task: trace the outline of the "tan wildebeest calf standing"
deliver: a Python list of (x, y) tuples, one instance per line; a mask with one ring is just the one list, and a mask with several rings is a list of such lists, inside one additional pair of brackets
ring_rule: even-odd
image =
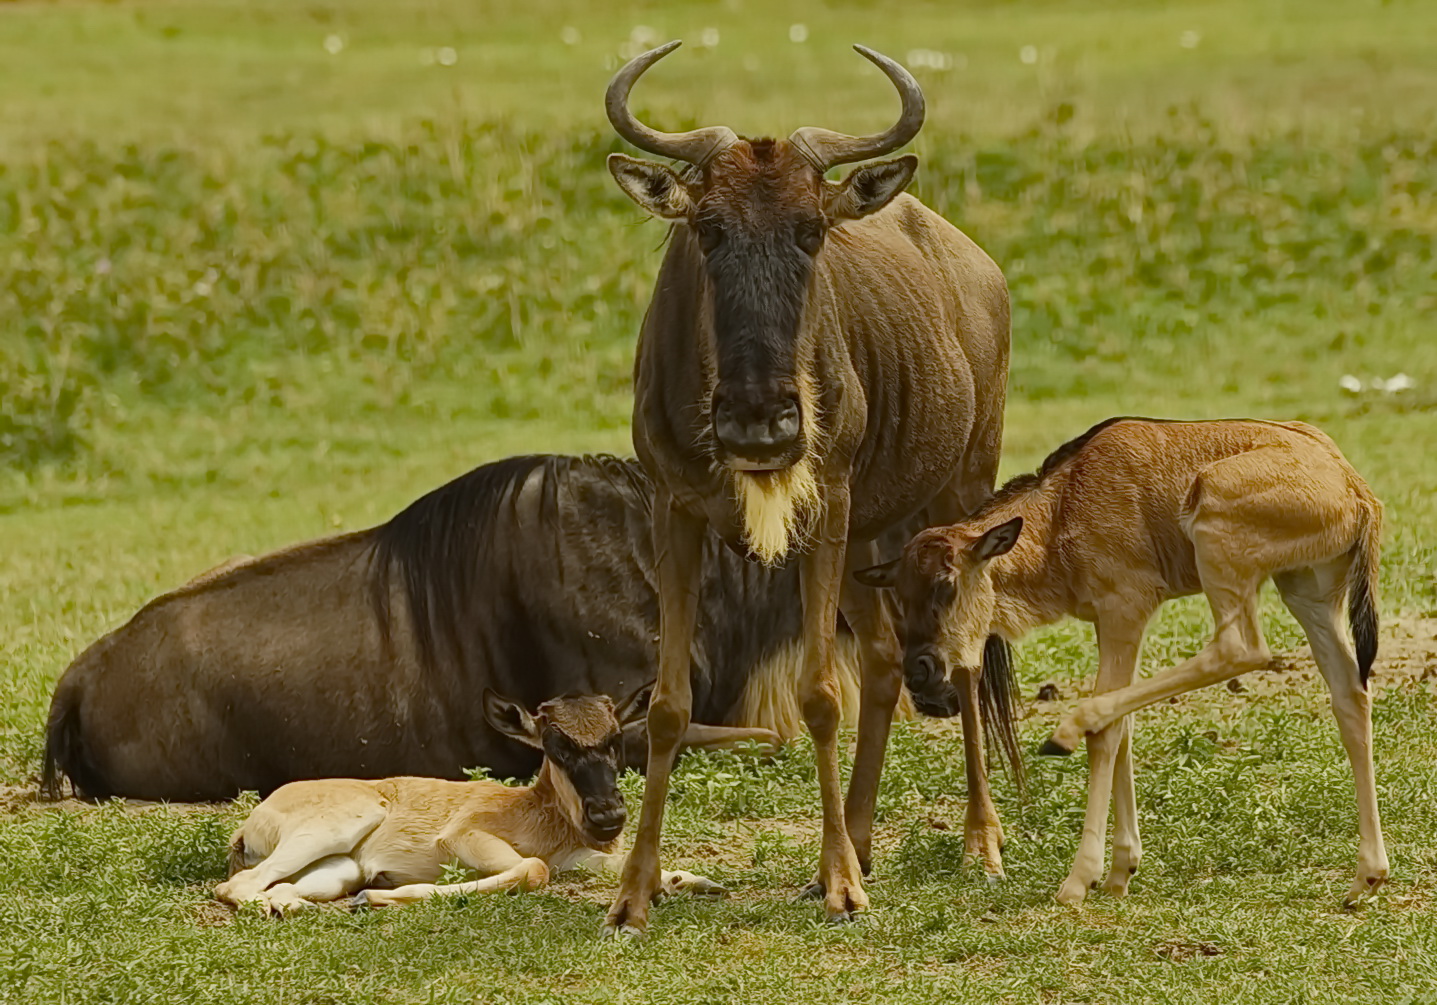
[[(1070, 753), (1085, 736), (1091, 764), (1085, 824), (1077, 857), (1057, 896), (1062, 903), (1079, 904), (1101, 876), (1109, 801), (1116, 786), (1112, 867), (1103, 888), (1124, 895), (1141, 856), (1133, 782), (1129, 713), (1263, 665), (1270, 659), (1258, 618), (1258, 589), (1269, 576), (1310, 641), (1315, 661), (1331, 692), (1333, 710), (1355, 776), (1360, 838), (1357, 876), (1346, 899), (1349, 905), (1384, 883), (1388, 872), (1373, 775), (1368, 677), (1376, 652), (1376, 587), (1382, 507), (1327, 435), (1306, 424), (1239, 420), (1184, 422), (1121, 418), (1104, 422), (1052, 453), (1037, 473), (1012, 480), (974, 516), (953, 526), (924, 530), (909, 543), (900, 561), (860, 572), (860, 582), (898, 588), (907, 652), (941, 675), (945, 666), (972, 665), (990, 632), (1014, 641), (1035, 627), (1075, 615), (1096, 624), (1100, 661), (1094, 696), (1080, 703), (1055, 731), (1043, 753)], [(1145, 627), (1162, 602), (1202, 591), (1211, 605), (1216, 633), (1207, 647), (1186, 662), (1133, 685)], [(1355, 648), (1343, 635), (1344, 605)]]
[[(281, 914), (360, 891), (360, 902), (375, 906), (402, 904), (445, 893), (474, 893), (544, 886), (552, 872), (579, 866), (610, 871), (621, 869), (625, 809), (617, 784), (623, 725), (643, 715), (647, 688), (616, 711), (608, 696), (562, 697), (541, 704), (534, 715), (486, 690), (483, 711), (495, 729), (545, 753), (541, 768), (532, 786), (511, 787), (492, 781), (458, 782), (432, 778), (400, 777), (380, 780), (326, 779), (293, 782), (280, 787), (253, 810), (231, 841), (231, 877), (214, 891), (219, 899), (236, 905), (257, 900), (271, 913)], [(664, 872), (663, 892), (722, 893), (714, 882), (687, 872)], [(455, 861), (485, 877), (475, 881), (439, 885), (443, 866)]]
[[(903, 191), (917, 169), (914, 156), (860, 166), (838, 183), (824, 180), (828, 168), (886, 155), (913, 139), (924, 120), (924, 97), (912, 76), (891, 60), (859, 47), (898, 89), (903, 104), (899, 121), (885, 133), (860, 138), (806, 126), (783, 140), (741, 138), (722, 126), (666, 135), (636, 121), (626, 103), (638, 76), (678, 43), (672, 43), (633, 59), (611, 82), (606, 100), (610, 122), (634, 146), (690, 165), (685, 171), (615, 153), (608, 164), (620, 187), (642, 208), (674, 225), (637, 346), (633, 431), (637, 454), (655, 482), (654, 547), (660, 608), (659, 678), (648, 718), (650, 754), (641, 822), (607, 930), (642, 930), (659, 880), (658, 841), (671, 764), (690, 714), (689, 666), (702, 542), (707, 525), (729, 542), (771, 563), (799, 550), (805, 665), (798, 688), (805, 723), (814, 739), (823, 809), (823, 843), (817, 883), (829, 918), (843, 918), (867, 905), (859, 874), (868, 864), (874, 795), (900, 681), (900, 652), (880, 597), (844, 588), (845, 570), (876, 562), (875, 537), (926, 508), (931, 519), (952, 521), (991, 495), (998, 460), (1009, 345), (1009, 300), (1002, 272), (970, 239)], [(999, 820), (985, 786), (978, 675), (960, 695), (912, 692), (920, 712), (962, 716), (969, 757), (969, 838), (993, 874), (1001, 871)], [(842, 592), (842, 613), (861, 641), (863, 676), (858, 745), (847, 805), (841, 792), (832, 640)]]

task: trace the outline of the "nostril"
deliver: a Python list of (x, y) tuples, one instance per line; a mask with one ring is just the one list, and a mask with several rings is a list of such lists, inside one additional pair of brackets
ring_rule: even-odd
[(937, 671), (936, 662), (932, 656), (928, 654), (923, 654), (917, 658), (916, 663), (919, 673), (920, 679), (925, 681), (930, 680), (936, 675)]

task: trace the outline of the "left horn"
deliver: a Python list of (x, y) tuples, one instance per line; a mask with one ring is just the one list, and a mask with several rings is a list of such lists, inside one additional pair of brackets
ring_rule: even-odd
[(854, 45), (855, 50), (882, 70), (898, 91), (903, 102), (899, 120), (884, 133), (857, 137), (817, 127), (803, 127), (794, 131), (789, 138), (821, 171), (837, 165), (883, 156), (910, 142), (920, 132), (925, 116), (925, 101), (921, 88), (912, 74), (895, 61), (862, 45)]
[(637, 120), (628, 108), (628, 97), (636, 81), (652, 65), (681, 44), (676, 40), (634, 57), (614, 75), (607, 89), (605, 102), (608, 118), (618, 134), (640, 149), (655, 154), (687, 162), (700, 167), (734, 142), (737, 138), (732, 130), (723, 126), (707, 127), (680, 133), (667, 133), (652, 129)]

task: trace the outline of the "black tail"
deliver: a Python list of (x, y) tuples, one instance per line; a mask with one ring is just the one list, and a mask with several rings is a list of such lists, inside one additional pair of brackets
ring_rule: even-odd
[(1381, 506), (1376, 503), (1363, 525), (1353, 549), (1353, 560), (1348, 576), (1348, 606), (1349, 622), (1358, 663), (1362, 685), (1366, 688), (1378, 648), (1378, 615), (1375, 598), (1380, 556)]
[(986, 737), (1000, 751), (1019, 790), (1025, 790), (1026, 777), (1016, 730), (1016, 715), (1019, 699), (1018, 687), (1013, 669), (1011, 648), (1005, 640), (996, 635), (990, 635), (985, 643), (979, 687), (980, 715)]
[(62, 798), (62, 783), (68, 775), (73, 792), (78, 768), (83, 756), (79, 717), (79, 709), (74, 687), (67, 687), (63, 678), (54, 695), (48, 720), (40, 792), (45, 799), (56, 800)]

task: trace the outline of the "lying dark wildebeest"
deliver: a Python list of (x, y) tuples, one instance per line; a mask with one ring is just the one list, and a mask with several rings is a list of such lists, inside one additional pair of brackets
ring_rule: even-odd
[[(230, 841), (230, 878), (215, 889), (216, 898), (234, 905), (257, 901), (268, 913), (285, 914), (358, 892), (361, 905), (380, 906), (407, 904), (435, 895), (535, 889), (546, 884), (551, 873), (577, 867), (614, 873), (622, 863), (625, 808), (617, 783), (622, 757), (622, 726), (643, 715), (649, 691), (644, 687), (616, 710), (608, 696), (565, 696), (542, 703), (534, 715), (488, 690), (483, 697), (484, 716), (495, 730), (544, 755), (533, 785), (510, 787), (494, 781), (459, 782), (421, 777), (374, 779), (332, 778), (293, 782), (279, 788), (252, 811)], [(662, 881), (665, 892), (723, 893), (721, 886), (688, 872), (665, 872)], [(443, 867), (452, 861), (481, 874), (478, 880), (440, 884)]]
[[(1104, 422), (1055, 451), (1036, 474), (1015, 478), (976, 514), (952, 526), (923, 530), (894, 563), (858, 572), (860, 582), (895, 588), (903, 613), (907, 654), (941, 687), (952, 687), (950, 671), (976, 662), (994, 633), (1014, 642), (1033, 628), (1075, 615), (1095, 622), (1100, 649), (1096, 692), (1062, 721), (1043, 753), (1069, 753), (1086, 737), (1090, 767), (1086, 818), (1078, 854), (1057, 898), (1076, 906), (1101, 879), (1109, 801), (1116, 791), (1112, 864), (1103, 888), (1123, 896), (1142, 856), (1133, 783), (1130, 715), (1138, 709), (1259, 667), (1270, 658), (1259, 621), (1258, 590), (1269, 577), (1307, 635), (1319, 670), (1325, 680), (1356, 783), (1360, 840), (1357, 876), (1347, 896), (1349, 904), (1377, 889), (1389, 876), (1373, 776), (1368, 675), (1377, 650), (1375, 597), (1382, 507), (1330, 438), (1307, 424), (1236, 420), (1185, 422), (1124, 418)], [(1212, 610), (1216, 633), (1207, 647), (1186, 662), (1133, 684), (1146, 624), (1166, 600), (1204, 592)]]
[[(924, 510), (931, 522), (948, 522), (976, 508), (992, 492), (999, 455), (1009, 349), (1009, 299), (1002, 271), (971, 239), (904, 191), (917, 166), (913, 156), (859, 166), (839, 183), (824, 180), (828, 168), (886, 155), (915, 138), (924, 118), (924, 99), (915, 79), (894, 61), (859, 47), (899, 90), (903, 108), (897, 124), (880, 135), (857, 137), (806, 126), (783, 140), (743, 139), (723, 125), (669, 135), (638, 122), (627, 107), (632, 85), (677, 42), (636, 57), (610, 82), (605, 106), (615, 131), (640, 149), (687, 163), (686, 171), (617, 154), (608, 163), (617, 183), (640, 207), (674, 225), (637, 346), (633, 429), (636, 452), (655, 482), (654, 542), (661, 607), (659, 677), (648, 717), (650, 753), (641, 822), (606, 930), (643, 929), (659, 879), (658, 844), (670, 768), (691, 717), (689, 653), (694, 636), (706, 527), (770, 562), (799, 550), (805, 657), (798, 688), (803, 716), (816, 745), (823, 814), (823, 841), (817, 881), (829, 918), (844, 918), (867, 904), (860, 873), (868, 865), (873, 804), (894, 705), (901, 691), (900, 652), (879, 595), (845, 588), (844, 570), (872, 564), (875, 538)], [(987, 786), (980, 715), (980, 675), (976, 669), (957, 694), (913, 692), (920, 711), (962, 716), (967, 758), (969, 841), (992, 875), (1001, 871), (999, 822)], [(841, 793), (838, 744), (839, 702), (833, 667), (835, 626), (839, 609), (860, 638), (863, 674), (858, 746), (847, 804)]]
[[(526, 776), (539, 766), (536, 752), (494, 731), (475, 712), (489, 686), (532, 707), (561, 693), (607, 694), (619, 700), (655, 676), (657, 613), (650, 534), (651, 487), (635, 461), (600, 457), (525, 456), (484, 465), (423, 497), (379, 528), (323, 539), (219, 568), (152, 602), (81, 655), (59, 680), (49, 718), (43, 789), (58, 796), (63, 775), (85, 796), (183, 800), (222, 799), (251, 788), (265, 793), (299, 778), (417, 775), (461, 779), (464, 767), (484, 766), (500, 776)], [(686, 739), (699, 744), (724, 744), (738, 738), (790, 738), (799, 728), (791, 681), (797, 665), (800, 622), (797, 569), (763, 570), (711, 538), (704, 547), (701, 624), (691, 655), (698, 716)], [(629, 731), (634, 764), (643, 763), (643, 728)], [(849, 702), (856, 709), (856, 670)]]

